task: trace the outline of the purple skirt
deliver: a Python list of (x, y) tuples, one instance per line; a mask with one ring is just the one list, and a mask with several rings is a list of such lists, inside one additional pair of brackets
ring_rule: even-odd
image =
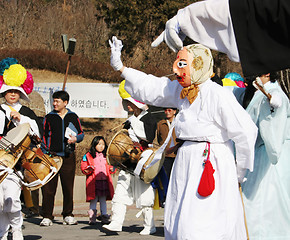
[(95, 195), (98, 196), (108, 196), (110, 195), (109, 190), (108, 181), (106, 180), (96, 180), (95, 185)]

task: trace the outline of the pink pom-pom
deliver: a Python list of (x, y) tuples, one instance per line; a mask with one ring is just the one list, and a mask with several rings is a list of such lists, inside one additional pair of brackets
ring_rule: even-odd
[(27, 93), (25, 94), (30, 94), (32, 92), (34, 84), (33, 78), (30, 72), (27, 71), (27, 77), (23, 84), (21, 86), (24, 90)]
[(242, 81), (236, 81), (237, 86), (241, 88), (245, 88), (244, 82)]
[(4, 76), (0, 75), (0, 90), (4, 82), (3, 77)]

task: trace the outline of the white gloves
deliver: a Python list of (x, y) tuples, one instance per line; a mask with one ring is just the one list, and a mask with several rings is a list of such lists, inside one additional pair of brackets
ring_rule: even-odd
[(282, 100), (279, 94), (280, 93), (275, 92), (271, 94), (270, 105), (270, 106), (274, 108), (278, 108), (281, 107), (282, 103)]
[(174, 17), (167, 21), (165, 28), (165, 29), (161, 34), (151, 45), (152, 47), (156, 47), (161, 44), (164, 40), (165, 41), (169, 48), (175, 52), (178, 52), (183, 46), (183, 40), (184, 40), (186, 36), (181, 30), (176, 16), (174, 16)]
[(123, 66), (123, 64), (121, 60), (121, 52), (123, 45), (121, 40), (118, 40), (116, 36), (113, 36), (112, 38), (112, 42), (110, 39), (109, 42), (111, 48), (111, 52), (110, 63), (114, 70), (117, 71), (121, 70)]
[(237, 172), (238, 182), (241, 183), (245, 182), (247, 179), (246, 177), (245, 179), (246, 172), (247, 174), (247, 169), (245, 168), (241, 168), (237, 167)]

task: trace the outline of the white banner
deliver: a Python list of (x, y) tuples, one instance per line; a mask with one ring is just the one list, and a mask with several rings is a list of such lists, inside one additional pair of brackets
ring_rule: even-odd
[[(69, 93), (70, 97), (69, 103), (67, 107), (72, 111), (76, 113), (80, 118), (127, 118), (128, 116), (127, 112), (123, 110), (122, 104), (122, 100), (118, 92), (119, 84), (99, 83), (67, 83), (65, 90)], [(53, 110), (52, 101), (53, 103), (52, 93), (56, 91), (62, 90), (63, 83), (34, 83), (34, 91), (38, 92), (42, 96), (45, 104), (46, 114)]]

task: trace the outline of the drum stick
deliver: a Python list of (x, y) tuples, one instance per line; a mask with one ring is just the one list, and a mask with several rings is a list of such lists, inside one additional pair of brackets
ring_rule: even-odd
[(121, 124), (120, 124), (113, 128), (108, 130), (109, 131), (111, 132), (115, 130), (125, 124), (123, 123)]
[(268, 99), (270, 102), (271, 98), (271, 95), (265, 90), (263, 85), (260, 85), (263, 83), (260, 83), (261, 79), (260, 82), (257, 78), (253, 83), (254, 87), (261, 91)]
[(171, 73), (173, 74), (169, 74), (161, 77), (167, 77), (175, 75), (175, 73)]
[(239, 185), (239, 189), (241, 197), (243, 209), (244, 217), (245, 229), (246, 227), (247, 240), (249, 240), (249, 236), (247, 224), (245, 210), (243, 199), (242, 193), (242, 189), (240, 183)]
[(10, 120), (7, 125), (7, 129), (9, 129), (9, 127), (13, 119), (13, 117), (11, 117)]
[(164, 113), (164, 110), (158, 110), (160, 111), (149, 112), (152, 114), (161, 113), (161, 112)]

